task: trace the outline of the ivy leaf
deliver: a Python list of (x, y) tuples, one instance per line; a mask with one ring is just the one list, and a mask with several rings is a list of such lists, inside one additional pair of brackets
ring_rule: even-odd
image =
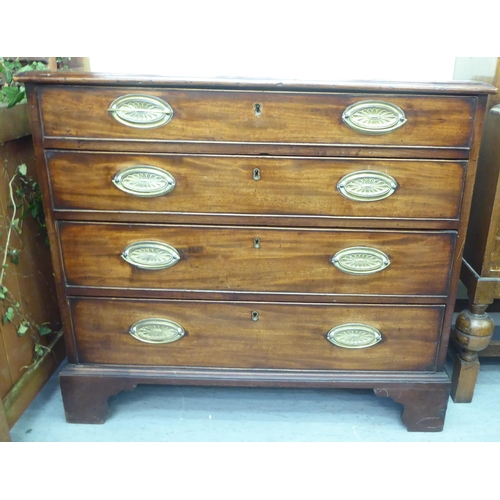
[(51, 328), (46, 326), (49, 323), (44, 323), (42, 324), (37, 326), (38, 331), (41, 336), (46, 335), (52, 333), (52, 332)]
[(22, 101), (26, 98), (26, 94), (25, 90), (21, 90), (23, 91), (19, 91), (16, 96), (12, 99), (9, 99), (8, 106), (6, 107), (10, 108), (14, 106), (16, 104)]
[(6, 83), (9, 84), (11, 83), (12, 79), (12, 73), (6, 65), (4, 63), (3, 67), (3, 71), (5, 78)]
[(19, 88), (17, 86), (11, 87), (4, 86), (2, 89), (2, 91), (8, 98), (12, 98), (16, 96), (19, 92)]
[(3, 316), (3, 325), (6, 325), (8, 321), (9, 322), (12, 322), (14, 318), (15, 313), (13, 308), (11, 307), (9, 307)]
[(15, 264), (13, 265), (18, 265), (19, 263), (19, 250), (15, 249), (7, 253), (10, 257), (11, 263)]
[(36, 203), (31, 203), (28, 208), (30, 212), (32, 217), (36, 219), (38, 216), (40, 212), (39, 209), (39, 205)]
[(6, 86), (2, 88), (2, 93), (6, 96), (8, 103), (8, 108), (12, 107), (19, 102), (21, 102), (26, 96), (24, 88), (18, 88), (17, 86), (13, 87), (8, 87)]
[(27, 65), (21, 68), (17, 71), (17, 74), (29, 71), (32, 71), (34, 69), (32, 65)]
[(8, 291), (7, 287), (1, 286), (0, 293), (0, 299), (5, 299), (6, 295)]
[(17, 334), (21, 337), (25, 335), (28, 330), (29, 326), (29, 323), (25, 321), (26, 322), (22, 322), (20, 326), (18, 327)]
[(13, 58), (9, 58), (4, 60), (4, 66), (11, 70), (15, 70), (21, 66), (21, 64), (18, 58), (17, 58), (14, 60), (8, 60)]
[(2, 89), (2, 91), (6, 97), (10, 99), (15, 97), (18, 93), (19, 91), (17, 87), (10, 87), (4, 86)]
[(44, 353), (44, 350), (41, 344), (35, 344), (35, 345), (34, 349), (36, 354), (41, 357)]
[(22, 163), (24, 164), (19, 165), (18, 168), (19, 173), (23, 176), (26, 176), (27, 172), (27, 168), (26, 164)]
[(17, 219), (13, 219), (11, 225), (18, 233), (19, 234), (23, 233), (19, 225), (19, 218), (15, 218)]

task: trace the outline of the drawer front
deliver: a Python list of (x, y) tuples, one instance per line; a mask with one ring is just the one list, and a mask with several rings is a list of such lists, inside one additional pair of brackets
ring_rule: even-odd
[(433, 370), (435, 363), (436, 350), (440, 335), (444, 306), (402, 306), (292, 305), (261, 303), (247, 303), (78, 299), (72, 298), (71, 308), (79, 362), (141, 365), (332, 370)]
[(449, 272), (456, 232), (356, 231), (293, 229), (274, 229), (259, 227), (239, 227), (68, 223), (59, 221), (59, 228), (67, 283), (74, 286), (169, 290), (234, 291), (300, 293), (406, 295), (445, 295), (448, 287)]
[(51, 151), (46, 154), (52, 188), (54, 208), (60, 209), (126, 212), (200, 213), (233, 214), (336, 216), (381, 218), (394, 217), (401, 219), (458, 219), (466, 163), (442, 161), (402, 161), (386, 160), (236, 157), (164, 155), (149, 155), (73, 153)]
[(202, 90), (146, 90), (135, 88), (69, 87), (52, 86), (40, 88), (41, 110), (45, 137), (218, 142), (256, 143), (317, 144), (453, 147), (469, 147), (475, 103), (476, 97), (459, 97), (411, 96), (372, 94), (214, 91)]

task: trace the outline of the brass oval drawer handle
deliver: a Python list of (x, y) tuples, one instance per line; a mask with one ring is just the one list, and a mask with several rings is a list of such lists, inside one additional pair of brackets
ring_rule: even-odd
[(129, 334), (138, 340), (146, 343), (159, 344), (170, 343), (179, 340), (184, 336), (185, 332), (181, 325), (171, 320), (160, 318), (150, 318), (137, 321), (129, 330)]
[(116, 174), (112, 180), (113, 184), (119, 189), (124, 192), (139, 197), (156, 197), (164, 195), (170, 192), (175, 188), (176, 184), (175, 178), (167, 171), (157, 167), (146, 165), (138, 165), (125, 168)]
[(345, 197), (353, 201), (370, 202), (382, 200), (392, 195), (399, 185), (392, 176), (382, 172), (367, 170), (363, 170), (350, 173), (341, 178), (337, 185), (337, 190)]
[(383, 252), (375, 248), (361, 247), (352, 247), (344, 249), (338, 252), (332, 257), (331, 262), (336, 268), (345, 273), (355, 275), (364, 275), (373, 274), (381, 271), (390, 265), (390, 258)]
[(343, 122), (351, 129), (362, 134), (375, 135), (387, 134), (396, 130), (405, 124), (407, 120), (404, 111), (397, 106), (389, 102), (372, 100), (367, 100), (355, 103), (346, 108), (342, 116)]
[(369, 325), (358, 323), (349, 323), (340, 325), (332, 329), (327, 333), (326, 337), (328, 341), (337, 346), (350, 349), (357, 349), (370, 347), (378, 343), (382, 340), (382, 335), (379, 330)]
[(166, 101), (154, 96), (129, 94), (119, 97), (112, 102), (108, 110), (112, 117), (124, 125), (135, 128), (153, 128), (161, 126), (169, 122), (173, 116), (173, 109)]
[(174, 266), (180, 259), (180, 253), (172, 246), (162, 242), (148, 241), (141, 241), (130, 244), (126, 247), (121, 254), (122, 258), (130, 264), (140, 269), (155, 270), (165, 269)]

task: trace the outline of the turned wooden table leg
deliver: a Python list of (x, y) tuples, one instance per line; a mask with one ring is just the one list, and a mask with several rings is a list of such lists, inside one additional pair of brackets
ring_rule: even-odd
[(457, 354), (454, 360), (451, 395), (455, 403), (467, 403), (472, 401), (475, 386), (479, 370), (478, 352), (486, 348), (490, 342), (494, 331), (494, 323), (490, 316), (485, 312), (487, 305), (471, 303), (470, 310), (463, 310), (457, 318), (453, 334), (452, 339), (457, 348)]
[(109, 412), (108, 400), (110, 396), (116, 395), (119, 391), (135, 389), (136, 384), (129, 380), (125, 380), (121, 378), (102, 378), (98, 376), (76, 376), (62, 372), (59, 377), (66, 419), (68, 423), (101, 424), (105, 422)]
[(403, 409), (401, 418), (408, 431), (413, 432), (439, 432), (443, 430), (445, 417), (449, 396), (449, 386), (434, 388), (375, 388), (374, 392), (377, 396), (388, 397), (403, 405)]

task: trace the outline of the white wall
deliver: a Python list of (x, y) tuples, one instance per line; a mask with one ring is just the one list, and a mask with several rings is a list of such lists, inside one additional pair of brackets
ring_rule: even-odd
[(442, 81), (453, 79), (455, 62), (455, 57), (438, 55), (433, 57), (425, 56), (382, 56), (376, 57), (364, 56), (328, 56), (320, 51), (306, 50), (280, 50), (270, 48), (260, 51), (254, 47), (245, 51), (240, 47), (233, 49), (229, 46), (219, 48), (208, 47), (204, 50), (198, 46), (190, 47), (185, 45), (180, 48), (167, 49), (163, 55), (157, 51), (153, 54), (143, 53), (136, 57), (125, 55), (95, 55), (90, 57), (91, 71), (109, 73), (128, 73), (152, 75), (214, 77), (214, 76), (322, 80), (355, 80)]
[(85, 39), (86, 47), (91, 46), (93, 50), (86, 50), (92, 71), (101, 72), (210, 77), (216, 76), (321, 80), (352, 80), (441, 81), (454, 79), (455, 56), (484, 55), (472, 47), (479, 41), (492, 52), (494, 45), (488, 44), (494, 30), (480, 23), (471, 22), (484, 0), (475, 0), (474, 9), (450, 8), (449, 3), (432, 0), (419, 0), (417, 9), (400, 0), (358, 0), (350, 2), (335, 0), (253, 0), (249, 1), (227, 0), (162, 0), (156, 8), (148, 10), (149, 0), (143, 0), (133, 9), (126, 10), (126, 21), (115, 21), (115, 7), (105, 14), (107, 2), (101, 2), (99, 19), (105, 20), (109, 36), (107, 43), (98, 42), (92, 47), (93, 36)]

